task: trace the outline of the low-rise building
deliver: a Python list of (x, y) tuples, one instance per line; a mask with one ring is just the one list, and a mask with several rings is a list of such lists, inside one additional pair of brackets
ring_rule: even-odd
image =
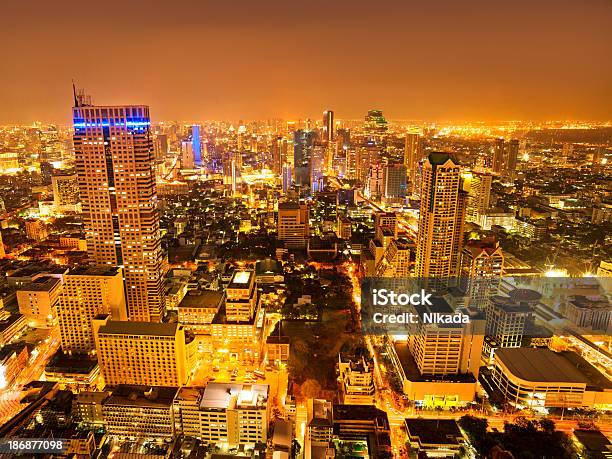
[(107, 433), (121, 437), (142, 437), (151, 439), (164, 438), (172, 438), (174, 434), (174, 427), (172, 410), (173, 404), (177, 391), (177, 387), (118, 385), (108, 398), (103, 401), (102, 412)]
[(340, 395), (342, 403), (347, 404), (370, 405), (374, 404), (375, 387), (373, 373), (373, 363), (366, 361), (363, 356), (359, 359), (343, 359), (342, 355), (339, 355), (338, 370), (341, 393)]
[(594, 367), (580, 356), (570, 351), (560, 352), (539, 348), (508, 348), (496, 350), (492, 375), (492, 382), (510, 404), (518, 407), (539, 408), (557, 407), (561, 408), (584, 407), (607, 409), (612, 408), (612, 383)]

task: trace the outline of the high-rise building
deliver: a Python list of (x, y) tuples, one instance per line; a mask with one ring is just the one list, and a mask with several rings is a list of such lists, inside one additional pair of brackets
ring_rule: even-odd
[(311, 163), (313, 148), (317, 139), (317, 134), (315, 131), (301, 130), (297, 130), (294, 134), (294, 165), (295, 181), (298, 186), (310, 185), (311, 169)]
[(92, 321), (95, 342), (100, 370), (105, 382), (109, 386), (128, 384), (162, 386), (181, 386), (186, 384), (190, 373), (195, 342), (193, 335), (187, 334), (182, 325), (175, 323), (162, 323), (119, 321), (111, 321), (108, 316), (104, 318), (97, 318)]
[(365, 123), (364, 129), (366, 133), (372, 136), (381, 135), (386, 133), (388, 126), (387, 120), (384, 118), (382, 110), (369, 110), (365, 118)]
[(497, 293), (498, 291), (504, 266), (504, 255), (501, 247), (494, 237), (477, 241), (469, 241), (463, 248), (461, 254), (460, 286), (467, 295), (469, 299), (469, 305), (482, 310), (486, 309), (488, 298), (492, 295)]
[(573, 154), (574, 146), (573, 144), (569, 143), (563, 143), (561, 155), (561, 164), (563, 165), (567, 164), (569, 157)]
[(367, 180), (365, 188), (365, 195), (370, 198), (376, 201), (380, 201), (383, 196), (384, 192), (384, 170), (382, 165), (378, 164), (372, 164), (369, 169)]
[(124, 290), (122, 269), (115, 267), (80, 267), (69, 272), (64, 278), (64, 287), (59, 299), (58, 317), (59, 321), (62, 350), (69, 353), (91, 353), (95, 349), (92, 320), (97, 316), (110, 314), (114, 320), (127, 320), (127, 314)]
[(50, 326), (55, 324), (59, 299), (62, 289), (62, 279), (51, 275), (40, 275), (35, 277), (32, 281), (18, 289), (16, 295), (20, 314), (24, 315), (27, 320), (36, 326)]
[(468, 172), (463, 174), (464, 187), (468, 192), (466, 212), (466, 221), (477, 223), (480, 221), (480, 216), (484, 214), (489, 209), (492, 180), (493, 176), (490, 174), (482, 172)]
[(357, 148), (356, 152), (355, 167), (355, 178), (362, 183), (366, 182), (371, 165), (378, 163), (380, 159), (380, 148), (374, 142), (369, 142)]
[(323, 181), (325, 165), (326, 150), (325, 145), (317, 143), (313, 146), (310, 164), (310, 182), (311, 192), (314, 193), (322, 191), (323, 187)]
[(292, 185), (293, 172), (293, 168), (288, 164), (286, 164), (282, 166), (282, 186), (283, 194), (287, 194)]
[(493, 154), (491, 168), (493, 173), (499, 174), (503, 171), (504, 163), (505, 143), (503, 138), (499, 138), (495, 140), (493, 147)]
[(202, 152), (201, 131), (201, 125), (196, 124), (191, 127), (192, 147), (195, 165), (198, 166), (202, 165), (202, 155), (201, 157)]
[(274, 138), (272, 142), (272, 171), (276, 174), (281, 175), (283, 167), (287, 162), (287, 154), (288, 144), (287, 140), (283, 138), (279, 136)]
[(148, 106), (97, 106), (85, 105), (79, 97), (73, 110), (74, 122), (74, 148), (89, 258), (94, 264), (123, 267), (124, 271), (128, 311), (130, 320), (145, 321), (160, 321), (164, 313), (164, 301), (162, 288), (163, 266), (157, 197), (155, 179), (152, 168), (153, 149)]
[(323, 115), (323, 141), (327, 143), (331, 143), (335, 138), (334, 112), (330, 110), (326, 110)]
[(407, 188), (406, 181), (407, 174), (406, 171), (406, 166), (401, 164), (385, 165), (384, 172), (384, 201), (389, 203), (394, 202), (401, 203), (405, 201)]
[(460, 166), (448, 153), (431, 153), (424, 164), (421, 191), (421, 202), (418, 229), (416, 263), (416, 276), (423, 278), (436, 278), (442, 280), (457, 275), (459, 256), (462, 247), (467, 193), (463, 191)]
[(278, 239), (284, 242), (286, 247), (299, 249), (305, 247), (309, 234), (308, 205), (295, 202), (283, 202), (278, 204)]
[(76, 212), (80, 210), (79, 201), (80, 201), (79, 192), (78, 178), (76, 174), (67, 174), (61, 175), (57, 174), (52, 176), (52, 182), (54, 205), (56, 212)]
[(195, 165), (195, 157), (192, 142), (188, 140), (183, 140), (181, 143), (181, 169), (194, 169)]
[(155, 135), (154, 142), (154, 155), (156, 160), (162, 160), (168, 154), (169, 150), (168, 138), (167, 134), (159, 133)]
[(412, 133), (410, 132), (406, 134), (404, 152), (404, 164), (406, 168), (407, 176), (410, 183), (410, 188), (412, 193), (415, 193), (417, 175), (419, 162), (421, 160), (420, 137), (419, 133)]
[(511, 179), (514, 179), (516, 172), (519, 150), (519, 139), (511, 139), (506, 145), (505, 171), (507, 176)]
[[(408, 347), (414, 359), (420, 374), (440, 376), (459, 374), (470, 374), (478, 376), (484, 339), (485, 324), (484, 315), (470, 310), (461, 310), (470, 316), (470, 321), (457, 327), (457, 324), (418, 323), (415, 332), (408, 337)], [(423, 306), (427, 311), (421, 312), (420, 317), (425, 313), (433, 311), (445, 311), (445, 313), (452, 313), (452, 308), (441, 298), (432, 297), (433, 306)]]
[(2, 238), (2, 234), (0, 230), (0, 259), (3, 259), (6, 255), (6, 253), (4, 245)]

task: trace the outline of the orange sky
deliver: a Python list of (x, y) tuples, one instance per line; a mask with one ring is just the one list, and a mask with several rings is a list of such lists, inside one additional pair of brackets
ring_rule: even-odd
[(389, 119), (459, 120), (530, 119), (612, 119), (612, 1), (608, 0), (381, 0), (237, 1), (185, 0), (35, 1), (3, 0), (0, 21), (0, 123), (26, 123), (36, 120), (69, 122), (72, 77), (101, 104), (140, 103), (150, 104), (153, 120), (249, 119), (277, 117), (319, 117), (325, 108), (333, 108), (339, 118), (362, 118), (369, 108), (381, 108)]

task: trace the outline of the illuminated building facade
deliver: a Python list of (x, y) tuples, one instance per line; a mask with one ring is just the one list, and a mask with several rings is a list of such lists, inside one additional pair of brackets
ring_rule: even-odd
[(112, 321), (108, 317), (93, 320), (94, 337), (100, 369), (107, 385), (112, 386), (123, 384), (180, 386), (186, 384), (193, 361), (194, 343), (193, 336), (186, 334), (183, 326), (175, 323), (163, 323)]
[(123, 279), (123, 269), (115, 267), (91, 267), (75, 268), (64, 277), (64, 286), (59, 299), (58, 317), (59, 321), (62, 351), (69, 353), (91, 353), (95, 348), (92, 320), (97, 316), (110, 314), (114, 320), (127, 320), (127, 315)]
[(163, 277), (161, 239), (155, 178), (152, 168), (154, 158), (148, 106), (96, 106), (84, 105), (81, 98), (77, 98), (73, 111), (74, 121), (74, 141), (76, 164), (83, 210), (83, 218), (88, 244), (88, 254), (93, 264), (124, 267), (128, 311), (130, 320), (143, 321), (160, 321), (164, 313), (162, 282)]
[(428, 156), (423, 168), (422, 190), (418, 229), (416, 264), (416, 276), (423, 278), (447, 279), (457, 274), (459, 257), (462, 248), (465, 217), (466, 198), (467, 194), (462, 188), (462, 180), (460, 174), (460, 166), (451, 156), (445, 153), (433, 153)]

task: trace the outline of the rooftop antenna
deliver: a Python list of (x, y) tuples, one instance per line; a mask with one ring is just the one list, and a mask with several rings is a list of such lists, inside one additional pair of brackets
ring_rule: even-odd
[(74, 78), (72, 81), (72, 85), (74, 101), (74, 106), (77, 107), (79, 106), (79, 100), (78, 100), (76, 88)]

